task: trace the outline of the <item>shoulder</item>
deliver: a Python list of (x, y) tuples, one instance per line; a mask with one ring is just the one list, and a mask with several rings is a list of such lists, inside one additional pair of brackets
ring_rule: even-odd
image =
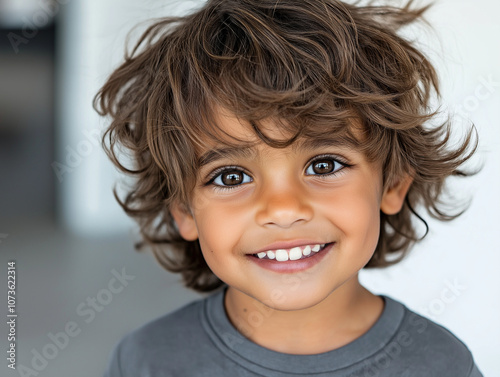
[[(444, 377), (448, 376), (458, 377), (481, 376), (476, 367), (471, 352), (461, 340), (445, 327), (436, 323), (429, 319), (414, 312), (401, 303), (391, 298), (384, 296), (385, 300), (390, 300), (393, 305), (400, 305), (403, 309), (404, 315), (397, 332), (391, 342), (384, 349), (390, 354), (398, 353), (405, 357), (400, 360), (406, 360), (406, 368), (414, 369), (418, 368), (420, 375)], [(408, 377), (414, 375), (407, 373)]]
[(121, 342), (125, 346), (132, 347), (147, 344), (149, 348), (153, 345), (162, 345), (166, 346), (182, 334), (183, 338), (197, 329), (198, 318), (203, 302), (202, 300), (197, 300), (186, 305), (170, 313), (160, 317), (152, 321), (129, 333)]
[(203, 342), (202, 338), (203, 330), (200, 320), (200, 316), (204, 303), (208, 298), (194, 301), (170, 313), (156, 319), (127, 334), (115, 347), (111, 355), (106, 376), (111, 377), (140, 376), (152, 370), (165, 364), (167, 358), (175, 358), (175, 354), (181, 349), (185, 350), (192, 346)]
[(139, 347), (146, 345), (150, 348), (153, 346), (158, 346), (167, 347), (181, 337), (184, 339), (191, 334), (199, 331), (199, 316), (204, 300), (196, 300), (172, 312), (158, 318), (150, 322), (131, 332), (124, 337), (120, 343), (124, 349), (128, 347)]

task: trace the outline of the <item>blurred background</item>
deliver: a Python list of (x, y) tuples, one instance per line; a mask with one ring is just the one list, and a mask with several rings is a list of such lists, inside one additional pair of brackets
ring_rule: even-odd
[[(136, 253), (133, 247), (138, 231), (115, 202), (111, 188), (122, 180), (100, 148), (99, 137), (108, 123), (92, 110), (92, 98), (123, 57), (127, 34), (136, 24), (140, 25), (129, 35), (133, 42), (153, 17), (183, 14), (199, 6), (203, 1), (63, 0), (0, 0), (0, 282), (0, 307), (3, 318), (0, 322), (0, 343), (4, 357), (7, 349), (7, 262), (15, 260), (17, 283), (17, 371), (10, 370), (5, 356), (0, 363), (0, 376), (15, 376), (85, 377), (102, 375), (112, 348), (126, 333), (201, 296), (184, 288), (179, 277), (162, 270), (149, 253)], [(468, 345), (485, 376), (500, 376), (498, 353), (500, 346), (500, 244), (496, 238), (500, 224), (500, 52), (498, 48), (500, 3), (493, 0), (443, 0), (436, 3), (427, 16), (434, 29), (407, 30), (408, 35), (418, 42), (438, 68), (442, 79), (443, 110), (451, 112), (457, 120), (457, 138), (468, 120), (474, 122), (479, 132), (480, 148), (470, 168), (485, 164), (482, 172), (471, 179), (451, 181), (450, 190), (460, 199), (473, 197), (470, 208), (462, 217), (448, 224), (438, 224), (425, 214), (431, 229), (428, 236), (403, 263), (388, 269), (362, 272), (361, 278), (368, 288), (400, 300), (412, 309), (447, 327)], [(113, 294), (109, 285), (112, 279), (124, 288)], [(72, 335), (65, 340), (62, 331)]]

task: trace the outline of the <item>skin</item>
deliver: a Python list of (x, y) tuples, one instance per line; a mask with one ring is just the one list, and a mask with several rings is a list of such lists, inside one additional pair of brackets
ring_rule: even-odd
[[(229, 286), (224, 303), (229, 320), (245, 336), (259, 345), (275, 351), (292, 354), (317, 354), (338, 348), (353, 341), (371, 328), (383, 311), (383, 300), (359, 284), (358, 272), (370, 259), (377, 245), (380, 226), (380, 210), (389, 215), (399, 212), (412, 181), (408, 175), (394, 185), (383, 190), (381, 164), (367, 162), (363, 154), (346, 146), (327, 146), (312, 150), (294, 148), (274, 149), (261, 142), (254, 147), (255, 156), (233, 156), (214, 161), (201, 168), (189, 208), (181, 205), (172, 205), (171, 211), (182, 237), (187, 240), (199, 240), (204, 258), (213, 272)], [(330, 252), (315, 266), (299, 273), (279, 273), (263, 269), (251, 260), (249, 255), (275, 242), (299, 239), (313, 240), (320, 243), (336, 242)], [(221, 176), (211, 184), (205, 185), (214, 169), (225, 166), (236, 166), (245, 172), (242, 183), (225, 190), (220, 190)], [(251, 141), (260, 141), (245, 124), (229, 114), (220, 114), (219, 127), (232, 135)], [(332, 162), (336, 174), (321, 177), (311, 166), (311, 158), (326, 154), (330, 156), (319, 160)], [(285, 136), (269, 121), (266, 125), (266, 135), (276, 139)], [(331, 158), (341, 158), (351, 166), (347, 167), (335, 162)], [(217, 146), (208, 142), (206, 151)]]

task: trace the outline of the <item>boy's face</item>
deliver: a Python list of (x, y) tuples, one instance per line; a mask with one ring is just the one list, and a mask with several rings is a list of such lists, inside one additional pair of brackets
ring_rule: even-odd
[[(222, 158), (211, 161), (201, 167), (188, 212), (177, 206), (172, 207), (172, 213), (182, 236), (187, 240), (199, 240), (205, 260), (215, 274), (232, 288), (273, 308), (285, 310), (303, 309), (320, 302), (339, 287), (357, 275), (358, 271), (369, 261), (377, 245), (380, 225), (380, 211), (390, 214), (399, 212), (411, 181), (407, 179), (382, 192), (382, 173), (380, 163), (368, 163), (362, 153), (344, 145), (335, 146), (332, 142), (298, 148), (300, 140), (285, 149), (274, 149), (261, 141), (246, 154), (241, 148)], [(325, 248), (299, 261), (280, 262), (272, 259), (260, 259), (255, 255), (258, 251), (279, 249), (275, 243), (286, 243), (287, 249), (299, 246), (328, 244)], [(220, 117), (220, 127), (230, 134), (251, 141), (258, 141), (257, 137), (235, 118), (227, 115)], [(275, 138), (284, 138), (270, 123), (265, 135)], [(208, 143), (201, 155), (218, 147)], [(284, 266), (288, 267), (288, 271), (277, 271)]]

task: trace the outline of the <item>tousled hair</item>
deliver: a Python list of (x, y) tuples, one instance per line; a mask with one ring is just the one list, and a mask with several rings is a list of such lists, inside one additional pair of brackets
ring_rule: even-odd
[[(439, 93), (437, 74), (429, 60), (409, 41), (398, 35), (400, 28), (419, 20), (428, 7), (414, 8), (411, 0), (403, 7), (350, 4), (335, 0), (209, 0), (198, 10), (186, 16), (159, 19), (145, 31), (125, 60), (111, 75), (94, 99), (94, 106), (101, 115), (109, 115), (112, 120), (103, 137), (103, 145), (108, 155), (118, 168), (134, 177), (134, 183), (123, 200), (114, 194), (125, 212), (139, 222), (142, 240), (136, 247), (150, 246), (160, 264), (171, 272), (181, 272), (186, 286), (201, 292), (214, 290), (224, 284), (211, 271), (204, 260), (198, 241), (186, 241), (180, 236), (169, 208), (174, 203), (189, 203), (199, 164), (198, 150), (209, 139), (221, 144), (230, 145), (243, 142), (223, 133), (217, 126), (216, 109), (223, 108), (246, 122), (263, 143), (276, 148), (284, 148), (301, 138), (317, 138), (326, 133), (353, 141), (352, 124), (361, 122), (364, 138), (357, 145), (369, 161), (382, 161), (384, 188), (394, 184), (410, 171), (413, 181), (400, 212), (391, 216), (381, 212), (380, 238), (373, 256), (365, 267), (381, 267), (396, 263), (404, 257), (414, 243), (426, 236), (429, 226), (414, 209), (419, 205), (426, 209), (430, 216), (443, 221), (452, 220), (464, 212), (447, 213), (442, 196), (446, 177), (472, 175), (458, 168), (476, 151), (475, 127), (471, 127), (458, 146), (451, 148), (451, 121), (432, 126), (428, 125), (437, 113), (430, 109), (431, 98)], [(262, 121), (274, 118), (276, 125), (293, 136), (287, 140), (274, 140), (264, 135)], [(423, 221), (427, 231), (423, 237), (418, 237), (412, 215)], [(119, 160), (118, 151), (123, 148), (132, 156), (132, 167)]]

